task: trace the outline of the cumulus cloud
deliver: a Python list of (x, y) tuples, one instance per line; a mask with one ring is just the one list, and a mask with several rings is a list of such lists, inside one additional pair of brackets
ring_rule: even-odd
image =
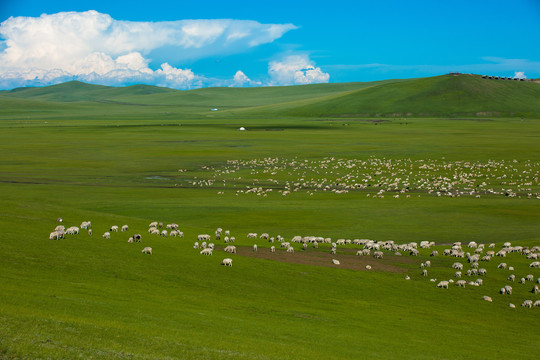
[(240, 87), (255, 86), (259, 86), (263, 84), (261, 82), (252, 80), (246, 75), (242, 71), (238, 70), (235, 74), (232, 81), (229, 85), (229, 87)]
[(512, 77), (515, 78), (521, 79), (525, 79), (528, 77), (526, 77), (524, 72), (515, 72), (514, 76)]
[(290, 55), (279, 61), (273, 61), (269, 63), (269, 68), (268, 72), (270, 76), (270, 85), (293, 85), (319, 83), (327, 83), (329, 80), (329, 74), (322, 71), (319, 67), (315, 67), (314, 63), (305, 55)]
[[(297, 28), (292, 24), (262, 24), (256, 21), (224, 19), (208, 20), (186, 20), (159, 22), (143, 22), (121, 21), (96, 11), (64, 12), (36, 17), (11, 17), (0, 24), (0, 75), (0, 86), (4, 88), (18, 86), (55, 83), (71, 78), (110, 84), (141, 80), (162, 85), (189, 88), (199, 85), (202, 80), (189, 69), (182, 69), (169, 65), (211, 56), (219, 56), (240, 53), (258, 45), (273, 42), (287, 32)], [(161, 64), (160, 68), (153, 70), (150, 63)]]

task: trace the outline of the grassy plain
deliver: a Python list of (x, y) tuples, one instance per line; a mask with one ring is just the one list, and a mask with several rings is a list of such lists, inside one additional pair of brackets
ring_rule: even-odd
[[(192, 247), (198, 233), (213, 233), (217, 227), (230, 229), (238, 247), (249, 247), (255, 242), (246, 238), (248, 231), (286, 237), (313, 235), (344, 239), (364, 238), (401, 243), (435, 241), (440, 254), (451, 242), (497, 243), (497, 251), (505, 241), (529, 247), (540, 245), (540, 200), (526, 193), (540, 193), (536, 172), (540, 171), (540, 122), (534, 118), (472, 117), (468, 118), (339, 117), (297, 110), (301, 104), (318, 104), (321, 98), (347, 99), (350, 94), (374, 90), (374, 84), (341, 84), (309, 87), (253, 89), (204, 89), (186, 93), (138, 86), (121, 94), (105, 87), (75, 91), (81, 84), (71, 84), (71, 89), (29, 89), (10, 94), (0, 93), (0, 181), (2, 258), (0, 262), (0, 358), (189, 359), (436, 359), (537, 358), (540, 310), (520, 308), (523, 299), (540, 299), (529, 291), (534, 284), (512, 284), (515, 292), (509, 296), (496, 294), (511, 272), (495, 268), (502, 260), (515, 267), (515, 276), (540, 275), (523, 256), (514, 253), (505, 258), (481, 263), (488, 271), (482, 287), (439, 289), (420, 274), (419, 262), (431, 259), (428, 278), (451, 279), (455, 258), (427, 256), (434, 249), (422, 250), (420, 258), (387, 254), (380, 261), (354, 256), (354, 245), (339, 247), (336, 259), (374, 265), (372, 271), (328, 265), (329, 244), (305, 252), (321, 258), (321, 266), (307, 264), (298, 244), (284, 262), (265, 259), (270, 243), (257, 239), (261, 256), (226, 255), (218, 248), (211, 257), (202, 256)], [(230, 169), (228, 160), (249, 161), (266, 157), (318, 164), (328, 159), (363, 160), (372, 159), (476, 163), (505, 162), (500, 171), (511, 168), (515, 183), (531, 183), (514, 198), (482, 191), (480, 196), (439, 196), (417, 188), (395, 199), (389, 191), (384, 198), (373, 198), (379, 189), (362, 188), (341, 193), (302, 188), (283, 197), (284, 184), (295, 179), (291, 168), (273, 175), (246, 166), (225, 177), (216, 176), (216, 170)], [(60, 215), (68, 227), (91, 219), (94, 233), (91, 238), (85, 232), (57, 241), (47, 239)], [(145, 232), (153, 220), (179, 223), (185, 238), (162, 238)], [(280, 182), (266, 196), (237, 192), (250, 186), (270, 187), (269, 176)], [(109, 241), (100, 235), (114, 225), (129, 224), (130, 233), (113, 233)], [(487, 183), (496, 190), (517, 187), (492, 177)], [(127, 238), (134, 233), (143, 234), (142, 244), (127, 244)], [(233, 257), (233, 268), (218, 265), (227, 256)], [(143, 246), (152, 246), (153, 256), (140, 254)], [(345, 173), (324, 174), (337, 182)], [(493, 297), (493, 304), (482, 300), (483, 294)], [(318, 175), (306, 168), (306, 179)], [(452, 169), (438, 175), (451, 178)], [(518, 179), (526, 171), (532, 178)]]

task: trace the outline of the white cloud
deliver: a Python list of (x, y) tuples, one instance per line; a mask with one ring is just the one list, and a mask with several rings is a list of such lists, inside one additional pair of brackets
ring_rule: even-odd
[(269, 85), (293, 85), (319, 83), (327, 83), (329, 80), (329, 74), (322, 71), (319, 67), (315, 67), (309, 57), (304, 55), (292, 55), (286, 57), (280, 61), (273, 61), (269, 63), (269, 68), (268, 72), (270, 76), (270, 81)]
[(521, 79), (525, 79), (528, 77), (526, 77), (524, 72), (515, 72), (514, 76), (512, 77), (515, 78)]
[(227, 86), (232, 87), (240, 87), (255, 86), (259, 86), (263, 84), (261, 82), (252, 80), (241, 71), (240, 70), (235, 73), (232, 82)]
[[(73, 78), (95, 82), (114, 83), (144, 79), (148, 82), (170, 86), (190, 88), (201, 83), (201, 79), (190, 70), (173, 67), (169, 63), (179, 63), (211, 56), (219, 56), (243, 52), (254, 46), (272, 42), (290, 30), (297, 29), (293, 24), (262, 24), (255, 21), (223, 19), (209, 20), (185, 20), (161, 22), (142, 22), (120, 21), (96, 11), (81, 12), (64, 12), (36, 17), (11, 17), (0, 24), (0, 59), (0, 87), (11, 87), (35, 84), (45, 85)], [(152, 63), (162, 64), (160, 69), (152, 70), (148, 65)]]

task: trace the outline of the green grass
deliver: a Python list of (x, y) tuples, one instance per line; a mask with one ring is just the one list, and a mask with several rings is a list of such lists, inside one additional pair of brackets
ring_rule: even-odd
[[(454, 257), (428, 257), (432, 249), (422, 249), (419, 258), (393, 256), (387, 251), (370, 272), (322, 265), (331, 245), (305, 251), (321, 256), (321, 266), (304, 264), (299, 243), (289, 263), (216, 251), (212, 257), (199, 255), (192, 245), (199, 233), (213, 234), (216, 228), (230, 229), (239, 248), (251, 247), (255, 241), (245, 238), (248, 232), (279, 234), (289, 240), (297, 234), (349, 239), (364, 238), (401, 243), (435, 241), (440, 254), (452, 242), (497, 243), (497, 251), (505, 241), (531, 247), (540, 245), (540, 182), (539, 120), (494, 117), (489, 121), (436, 118), (414, 118), (376, 123), (360, 119), (343, 119), (303, 113), (296, 106), (324, 99), (336, 101), (392, 86), (405, 86), (407, 81), (378, 84), (340, 84), (258, 89), (204, 89), (188, 92), (142, 87), (118, 89), (69, 83), (52, 89), (23, 89), (10, 94), (0, 93), (0, 227), (2, 251), (0, 266), (0, 359), (125, 359), (487, 359), (535, 359), (539, 342), (538, 310), (519, 307), (524, 299), (540, 299), (529, 292), (533, 284), (513, 284), (513, 296), (498, 295), (510, 271), (495, 268), (502, 260), (515, 268), (517, 278), (529, 274), (540, 277), (540, 270), (527, 267), (531, 261), (516, 253), (479, 264), (489, 271), (481, 287), (438, 289), (428, 278), (452, 279)], [(415, 186), (395, 199), (393, 189), (382, 198), (374, 198), (383, 179), (399, 177), (412, 165), (411, 183), (424, 176), (432, 186), (439, 176), (451, 179), (456, 168), (466, 173), (480, 196), (440, 197)], [(301, 186), (286, 196), (280, 195), (286, 185), (324, 176), (336, 190), (354, 170), (341, 167), (323, 169), (320, 164), (334, 158), (329, 164), (359, 160), (389, 165), (375, 177), (376, 165), (367, 166), (354, 176), (370, 175), (372, 186), (338, 194)], [(94, 233), (91, 238), (85, 232), (57, 241), (47, 239), (60, 215), (68, 227), (91, 219)], [(179, 223), (185, 238), (164, 238), (146, 233), (149, 223), (154, 220)], [(353, 244), (338, 248), (337, 259), (374, 263), (372, 258), (354, 257)], [(267, 158), (308, 166), (272, 170), (262, 159)], [(109, 241), (100, 236), (113, 225), (129, 224), (129, 233), (113, 233)], [(275, 188), (265, 196), (237, 191), (248, 187)], [(497, 191), (511, 187), (519, 194), (515, 198), (486, 192), (491, 187)], [(433, 263), (427, 279), (421, 276), (419, 263), (429, 259)], [(483, 165), (492, 161), (502, 164), (488, 169), (462, 167), (465, 162)], [(144, 236), (141, 244), (127, 244), (127, 238), (137, 232)], [(210, 113), (208, 108), (228, 103), (232, 108)], [(269, 251), (270, 243), (257, 239), (261, 254)], [(233, 268), (219, 266), (224, 257), (233, 257)], [(420, 171), (421, 159), (438, 168)], [(140, 254), (144, 245), (153, 247), (153, 256)], [(392, 103), (381, 108), (380, 114), (393, 113)], [(493, 304), (481, 300), (484, 294), (493, 297)], [(303, 116), (285, 116), (292, 108)], [(443, 77), (421, 81), (439, 83)], [(536, 84), (512, 82), (516, 87)], [(383, 266), (392, 266), (398, 271), (385, 271)], [(138, 102), (147, 106), (126, 105)]]

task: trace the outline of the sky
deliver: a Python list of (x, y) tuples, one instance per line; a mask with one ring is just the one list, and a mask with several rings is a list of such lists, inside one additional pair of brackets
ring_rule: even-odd
[(534, 78), (540, 78), (540, 0), (431, 0), (281, 1), (205, 1), (163, 0), (156, 2), (134, 0), (130, 1), (0, 0), (0, 90), (28, 86), (46, 86), (72, 80), (115, 86), (145, 84), (183, 89), (217, 86), (268, 86), (371, 81), (398, 78), (412, 78), (433, 76), (454, 72)]

